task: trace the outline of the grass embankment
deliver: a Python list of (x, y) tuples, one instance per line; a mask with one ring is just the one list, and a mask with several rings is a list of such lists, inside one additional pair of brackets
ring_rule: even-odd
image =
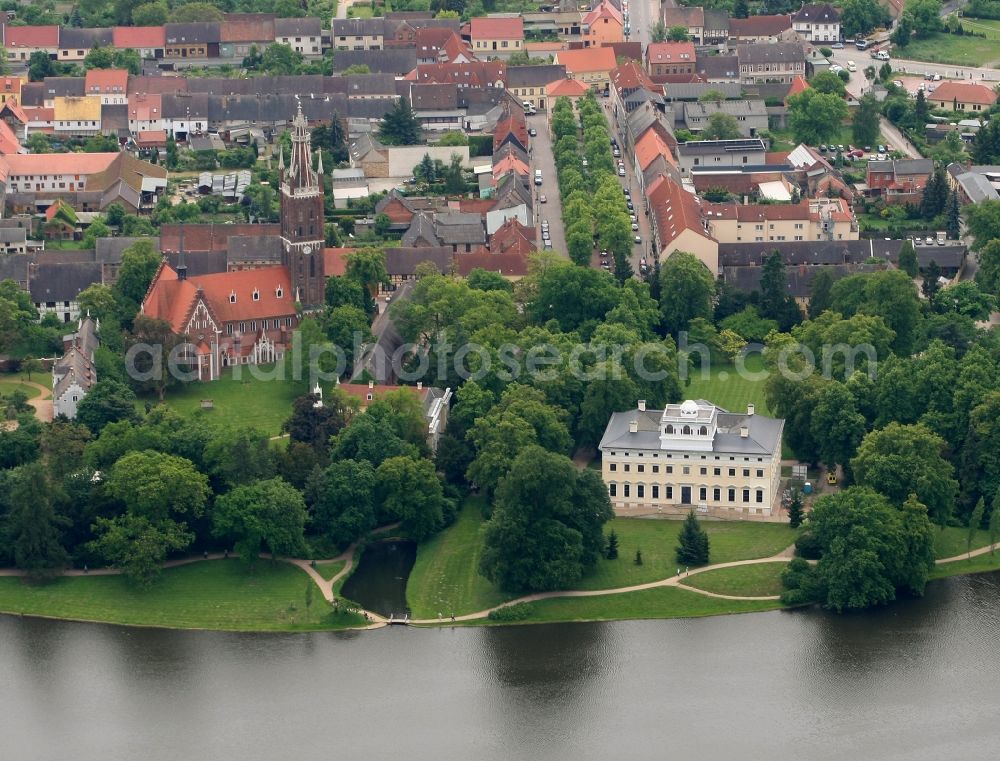
[(697, 574), (685, 579), (682, 584), (718, 594), (752, 597), (761, 596), (780, 595), (784, 590), (781, 580), (781, 575), (788, 563), (772, 562), (753, 565), (725, 568)]
[(237, 559), (205, 561), (166, 570), (161, 580), (148, 590), (138, 590), (122, 576), (64, 577), (45, 584), (29, 584), (18, 578), (0, 578), (0, 612), (132, 625), (228, 630), (281, 631), (335, 629), (365, 625), (363, 618), (353, 614), (332, 614), (318, 589), (314, 589), (312, 608), (307, 612), (305, 604), (305, 588), (309, 578), (302, 570), (285, 563), (263, 563), (249, 573)]
[[(407, 601), (415, 618), (435, 618), (438, 613), (462, 615), (493, 607), (518, 596), (500, 591), (478, 573), (479, 559), (482, 553), (481, 527), (483, 522), (478, 501), (470, 500), (464, 506), (454, 524), (432, 540), (419, 547), (416, 562), (407, 584)], [(651, 582), (675, 575), (677, 567), (674, 554), (682, 521), (623, 518), (616, 518), (606, 526), (605, 534), (613, 528), (619, 537), (619, 559), (613, 560), (601, 559), (589, 575), (573, 588), (582, 590), (610, 589)], [(775, 554), (794, 542), (796, 533), (783, 524), (706, 521), (702, 524), (710, 536), (712, 563), (767, 557)], [(658, 601), (653, 607), (645, 608), (647, 617), (662, 617), (674, 615)], [(642, 549), (643, 565), (634, 565), (635, 549)], [(614, 599), (609, 596), (597, 598), (606, 601)], [(646, 602), (628, 603), (642, 607)], [(617, 610), (623, 603), (616, 603), (612, 606)], [(644, 617), (635, 612), (628, 617)], [(708, 615), (708, 611), (689, 615)], [(623, 596), (631, 598), (634, 592)], [(618, 617), (610, 614), (603, 618)]]
[(910, 60), (978, 67), (991, 65), (1000, 59), (1000, 22), (975, 19), (962, 19), (963, 26), (977, 33), (985, 33), (987, 37), (958, 36), (944, 33), (936, 33), (926, 38), (913, 40), (904, 48), (895, 48), (892, 56), (905, 60)]
[[(968, 528), (951, 526), (941, 529), (934, 527), (935, 557), (941, 559), (954, 557), (967, 552), (970, 548), (968, 541)], [(980, 530), (975, 533), (971, 546), (972, 551), (986, 546), (990, 543), (988, 531)]]
[(952, 576), (996, 571), (1000, 570), (1000, 550), (992, 554), (987, 553), (970, 558), (962, 559), (943, 564), (939, 564), (934, 567), (929, 575), (932, 580)]
[[(225, 370), (220, 379), (209, 384), (196, 382), (184, 383), (168, 390), (164, 403), (185, 416), (199, 415), (221, 427), (230, 428), (253, 427), (272, 436), (280, 434), (282, 424), (291, 416), (293, 400), (307, 391), (306, 380), (292, 380), (288, 366), (280, 367), (273, 365), (242, 366)], [(212, 399), (212, 409), (201, 409), (201, 399)], [(156, 400), (152, 398), (142, 398), (139, 403)], [(234, 371), (238, 371), (239, 377), (234, 377)], [(275, 379), (268, 379), (273, 374)]]
[(666, 618), (685, 618), (772, 610), (782, 607), (779, 601), (737, 601), (714, 598), (672, 587), (663, 587), (624, 594), (577, 598), (557, 598), (525, 604), (530, 613), (523, 623), (536, 623), (591, 620), (616, 620)]
[(414, 618), (434, 618), (440, 613), (444, 615), (469, 613), (493, 607), (516, 596), (501, 592), (477, 572), (483, 547), (480, 532), (482, 523), (482, 499), (471, 498), (465, 502), (452, 526), (418, 547), (417, 558), (408, 580), (406, 594), (408, 603)]

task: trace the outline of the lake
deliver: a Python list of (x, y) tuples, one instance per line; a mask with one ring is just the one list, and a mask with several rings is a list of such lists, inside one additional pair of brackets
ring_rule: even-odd
[(815, 610), (682, 620), (480, 628), (388, 628), (371, 632), (300, 634), (246, 634), (135, 629), (0, 616), (0, 759), (98, 761), (236, 758), (241, 761), (338, 758), (347, 753), (420, 759), (767, 759), (975, 760), (996, 757), (1000, 734), (1000, 574), (932, 582), (926, 597), (865, 614), (840, 616)]

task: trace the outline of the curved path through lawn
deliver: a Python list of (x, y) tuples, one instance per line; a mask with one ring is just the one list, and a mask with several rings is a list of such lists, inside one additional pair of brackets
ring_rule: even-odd
[(35, 415), (41, 422), (51, 422), (53, 419), (53, 410), (52, 393), (50, 389), (39, 383), (18, 378), (9, 382), (26, 386), (38, 391), (39, 395), (26, 401), (35, 409)]

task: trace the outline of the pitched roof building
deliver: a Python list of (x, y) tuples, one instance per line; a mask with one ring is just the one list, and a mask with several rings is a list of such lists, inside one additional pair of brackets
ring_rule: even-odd
[(76, 417), (78, 405), (97, 381), (97, 375), (94, 363), (94, 353), (99, 345), (98, 333), (99, 323), (88, 315), (79, 321), (76, 332), (64, 337), (64, 355), (52, 365), (53, 415), (65, 417), (72, 420)]

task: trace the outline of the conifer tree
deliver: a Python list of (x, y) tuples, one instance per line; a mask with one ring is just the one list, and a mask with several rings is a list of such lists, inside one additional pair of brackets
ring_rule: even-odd
[(697, 521), (693, 510), (690, 510), (685, 520), (679, 536), (679, 542), (676, 552), (677, 562), (685, 566), (702, 565), (709, 563), (709, 539), (707, 534)]
[(790, 527), (794, 529), (799, 527), (802, 523), (804, 515), (802, 500), (800, 493), (795, 491), (788, 509)]
[(618, 554), (619, 540), (616, 532), (612, 529), (608, 535), (605, 555), (608, 560), (613, 560), (618, 558)]

